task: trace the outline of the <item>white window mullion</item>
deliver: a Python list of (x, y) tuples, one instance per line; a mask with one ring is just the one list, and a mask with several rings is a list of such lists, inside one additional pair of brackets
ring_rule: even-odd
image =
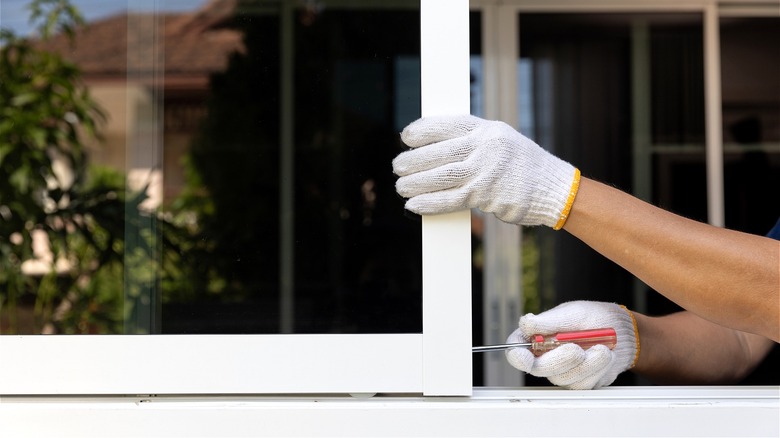
[(718, 7), (716, 3), (710, 3), (704, 9), (704, 70), (705, 92), (705, 134), (708, 222), (712, 225), (721, 227), (725, 226), (723, 165), (722, 122), (722, 109), (720, 67), (720, 48)]
[[(470, 210), (449, 214), (423, 217), (423, 383), (425, 395), (470, 395), (472, 390), (471, 325), (471, 275)], [(466, 114), (470, 112), (469, 18), (468, 0), (421, 0), (421, 84), (422, 116), (454, 114)]]
[[(522, 308), (521, 271), (521, 244), (522, 228), (499, 220), (493, 214), (484, 214), (483, 243), (484, 259), (483, 304), (483, 344), (503, 344), (508, 334), (515, 330)], [(517, 128), (518, 122), (517, 90), (519, 41), (517, 37), (518, 14), (513, 7), (504, 5), (486, 5), (482, 10), (482, 19), (484, 83), (485, 118), (492, 120), (501, 120)], [(524, 375), (508, 365), (503, 354), (492, 353), (482, 355), (485, 386), (522, 386)]]

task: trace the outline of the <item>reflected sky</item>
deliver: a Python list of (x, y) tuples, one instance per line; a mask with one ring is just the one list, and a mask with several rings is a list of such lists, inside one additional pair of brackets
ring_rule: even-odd
[[(126, 10), (171, 12), (176, 11), (187, 11), (196, 9), (209, 0), (70, 0), (76, 6), (87, 21), (94, 21), (109, 16), (121, 13)], [(0, 28), (11, 30), (19, 35), (28, 35), (34, 30), (29, 24), (29, 12), (28, 7), (32, 0), (1, 0), (0, 5)]]

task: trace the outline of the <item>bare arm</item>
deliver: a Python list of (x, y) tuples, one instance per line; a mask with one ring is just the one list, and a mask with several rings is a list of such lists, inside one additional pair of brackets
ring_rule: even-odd
[(635, 313), (641, 344), (639, 357), (633, 371), (659, 384), (722, 384), (735, 383), (746, 377), (766, 356), (775, 344), (767, 338), (757, 335), (727, 328), (708, 321), (690, 312), (684, 311), (660, 317), (650, 317)]
[(780, 343), (780, 242), (772, 239), (720, 228), (684, 218), (651, 205), (615, 188), (583, 177), (580, 183), (580, 187), (564, 229), (603, 255), (629, 271), (657, 291), (686, 309), (711, 322), (741, 331), (758, 334)]

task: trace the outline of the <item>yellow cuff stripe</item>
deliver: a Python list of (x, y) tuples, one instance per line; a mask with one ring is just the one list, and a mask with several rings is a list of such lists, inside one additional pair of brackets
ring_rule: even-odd
[(629, 368), (629, 369), (633, 368), (636, 364), (638, 360), (640, 352), (640, 340), (636, 320), (632, 312), (625, 306), (621, 305), (620, 307), (624, 309), (628, 313), (631, 318), (633, 326), (634, 334), (635, 334), (636, 350), (635, 356), (633, 361)]
[(577, 194), (579, 186), (581, 174), (579, 169), (575, 168), (574, 178), (571, 187), (566, 203), (563, 209), (559, 219), (553, 228), (555, 230), (560, 230), (564, 225), (568, 217), (573, 204), (575, 198)]

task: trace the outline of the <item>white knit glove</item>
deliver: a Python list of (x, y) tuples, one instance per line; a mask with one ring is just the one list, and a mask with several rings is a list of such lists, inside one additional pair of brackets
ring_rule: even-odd
[(408, 125), (401, 134), (402, 141), (412, 149), (398, 155), (393, 162), (393, 170), (400, 177), (396, 184), (397, 193), (407, 198), (406, 209), (422, 215), (447, 213), (465, 209), (476, 208), (495, 215), (502, 221), (523, 225), (545, 225), (558, 229), (562, 227), (574, 200), (579, 183), (579, 171), (570, 164), (551, 154), (503, 122), (484, 120), (470, 115), (423, 117)]
[(586, 350), (575, 344), (564, 344), (536, 358), (530, 350), (523, 348), (514, 348), (506, 351), (506, 358), (513, 367), (538, 377), (546, 377), (553, 384), (570, 389), (594, 389), (611, 384), (619, 374), (633, 366), (639, 351), (639, 338), (635, 326), (633, 315), (625, 307), (610, 303), (587, 301), (574, 301), (561, 304), (550, 310), (536, 315), (530, 312), (519, 319), (519, 328), (509, 336), (507, 343), (528, 342), (531, 337), (536, 334), (548, 335), (560, 332), (614, 327), (617, 335), (617, 343), (612, 351), (604, 345), (596, 345)]

